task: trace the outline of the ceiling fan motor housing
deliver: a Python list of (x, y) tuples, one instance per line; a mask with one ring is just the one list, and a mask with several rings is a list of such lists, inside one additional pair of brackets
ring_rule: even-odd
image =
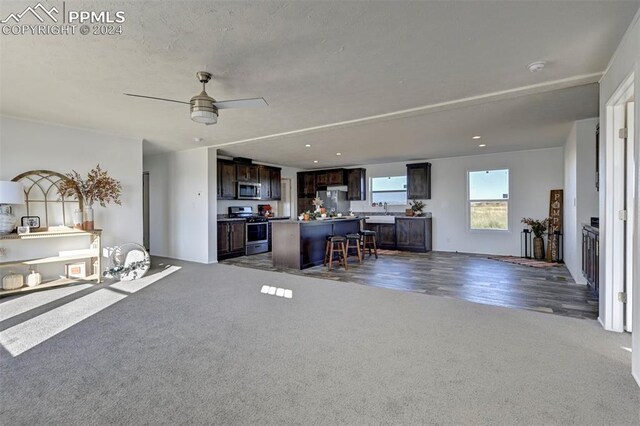
[(218, 109), (214, 104), (215, 100), (209, 96), (204, 91), (197, 95), (192, 97), (190, 101), (191, 119), (196, 122), (208, 124), (214, 124), (217, 122), (218, 114)]

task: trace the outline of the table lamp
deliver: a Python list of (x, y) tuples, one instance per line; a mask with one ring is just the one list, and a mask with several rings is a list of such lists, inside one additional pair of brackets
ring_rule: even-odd
[(16, 218), (12, 211), (11, 205), (21, 205), (25, 203), (24, 198), (24, 191), (23, 186), (20, 182), (6, 181), (0, 181), (0, 235), (5, 235), (11, 233), (15, 229), (16, 223)]

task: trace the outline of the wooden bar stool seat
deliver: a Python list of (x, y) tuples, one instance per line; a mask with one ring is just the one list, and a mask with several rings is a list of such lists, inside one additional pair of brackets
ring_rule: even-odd
[(354, 249), (356, 257), (357, 256), (359, 263), (362, 263), (362, 255), (360, 247), (360, 241), (361, 237), (359, 233), (351, 233), (346, 235), (346, 250), (347, 262), (350, 255), (350, 250), (353, 252)]
[(348, 266), (346, 260), (347, 256), (346, 247), (347, 240), (346, 237), (340, 236), (331, 236), (327, 236), (325, 246), (325, 252), (324, 265), (328, 266), (328, 270), (332, 270), (332, 265), (333, 259), (335, 254), (337, 254), (338, 260), (338, 265), (342, 264), (348, 270)]
[(362, 230), (361, 235), (362, 253), (363, 257), (368, 247), (370, 257), (372, 253), (372, 248), (376, 259), (378, 258), (376, 238), (376, 232), (371, 230)]

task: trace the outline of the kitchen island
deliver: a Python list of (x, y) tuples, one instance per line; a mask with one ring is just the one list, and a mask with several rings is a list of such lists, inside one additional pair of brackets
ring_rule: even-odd
[(326, 237), (330, 235), (339, 235), (343, 236), (349, 233), (359, 232), (361, 217), (343, 217), (330, 219), (305, 221), (287, 220), (276, 221), (272, 223), (272, 257), (274, 266), (301, 270), (311, 267), (321, 265), (324, 261)]

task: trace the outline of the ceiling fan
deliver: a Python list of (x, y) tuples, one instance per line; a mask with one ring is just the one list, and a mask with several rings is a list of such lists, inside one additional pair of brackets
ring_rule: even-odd
[(128, 96), (158, 100), (190, 105), (190, 116), (193, 121), (210, 125), (217, 123), (219, 109), (242, 108), (256, 108), (269, 106), (264, 98), (255, 98), (234, 100), (222, 101), (217, 101), (206, 93), (205, 88), (206, 83), (210, 81), (212, 77), (210, 73), (203, 71), (196, 72), (197, 79), (202, 83), (203, 88), (201, 93), (191, 98), (190, 102), (140, 95), (136, 94), (124, 93), (124, 95)]

